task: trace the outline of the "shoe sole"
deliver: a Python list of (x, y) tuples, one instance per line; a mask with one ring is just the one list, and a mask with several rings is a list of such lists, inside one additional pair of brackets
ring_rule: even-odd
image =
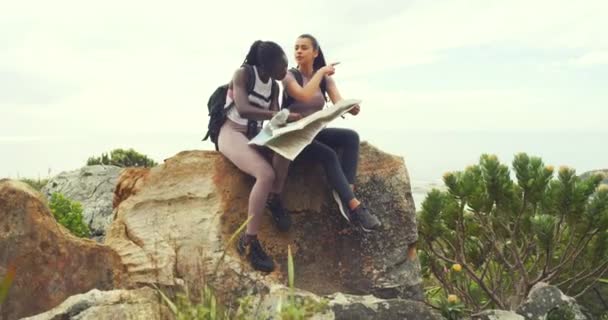
[(356, 220), (354, 222), (353, 220), (353, 225), (362, 231), (366, 233), (369, 233), (377, 231), (381, 226), (382, 224), (380, 223), (373, 228), (367, 228), (362, 225), (360, 221)]
[(356, 223), (357, 227), (364, 232), (369, 233), (373, 232), (377, 230), (378, 229), (375, 229), (380, 227), (380, 225), (379, 225), (375, 228), (374, 229), (370, 229), (363, 227), (360, 223)]
[(237, 239), (236, 248), (236, 249), (240, 256), (245, 256), (246, 252), (245, 253), (246, 249), (241, 246), (241, 239)]
[(334, 189), (332, 192), (332, 194), (334, 199), (338, 205), (341, 215), (350, 223), (351, 223), (351, 221), (347, 214), (345, 209), (343, 203), (338, 194)]

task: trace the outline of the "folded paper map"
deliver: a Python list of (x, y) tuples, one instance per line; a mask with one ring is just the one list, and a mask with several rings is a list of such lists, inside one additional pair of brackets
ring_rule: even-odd
[(362, 101), (361, 100), (351, 99), (338, 101), (336, 104), (323, 109), (295, 122), (284, 124), (287, 118), (288, 110), (284, 109), (269, 121), (263, 128), (260, 133), (250, 140), (249, 144), (253, 144), (267, 147), (288, 159), (294, 160), (299, 153), (309, 144), (313, 141), (314, 137), (333, 120), (347, 112)]

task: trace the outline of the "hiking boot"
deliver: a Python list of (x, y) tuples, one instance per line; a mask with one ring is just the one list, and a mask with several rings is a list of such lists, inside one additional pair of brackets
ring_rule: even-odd
[(370, 232), (374, 230), (380, 228), (381, 224), (378, 218), (370, 213), (366, 207), (362, 203), (354, 209), (350, 211), (350, 219), (354, 224), (359, 226), (362, 230), (366, 232)]
[(285, 210), (280, 199), (280, 196), (276, 194), (270, 194), (266, 206), (270, 211), (272, 215), (273, 220), (278, 229), (283, 232), (288, 231), (291, 225), (291, 217), (288, 211)]
[(274, 263), (271, 257), (266, 254), (259, 241), (256, 237), (250, 240), (249, 244), (247, 244), (247, 236), (244, 232), (239, 238), (237, 242), (237, 250), (241, 256), (245, 255), (248, 259), (252, 267), (256, 270), (264, 272), (272, 272), (274, 269)]
[(336, 202), (338, 205), (339, 210), (342, 216), (350, 223), (351, 221), (349, 215), (349, 209), (348, 204), (341, 200), (341, 199), (337, 191), (333, 190), (332, 192), (333, 198)]

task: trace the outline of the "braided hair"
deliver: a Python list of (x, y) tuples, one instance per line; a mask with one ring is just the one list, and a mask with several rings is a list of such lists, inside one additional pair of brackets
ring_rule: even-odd
[(274, 64), (281, 60), (285, 54), (282, 48), (276, 43), (271, 41), (267, 41), (257, 40), (252, 44), (248, 53), (245, 60), (244, 59), (243, 65), (247, 64), (253, 66), (261, 67), (265, 70), (270, 70)]

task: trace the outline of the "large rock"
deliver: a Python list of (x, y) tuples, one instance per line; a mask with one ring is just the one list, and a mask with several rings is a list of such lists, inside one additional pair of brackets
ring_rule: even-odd
[(41, 314), (23, 319), (24, 320), (57, 320), (61, 319), (70, 320), (107, 320), (120, 319), (143, 320), (160, 320), (173, 318), (170, 312), (164, 304), (160, 302), (159, 298), (152, 288), (142, 288), (135, 290), (126, 290), (122, 289), (107, 291), (101, 291), (94, 289), (86, 293), (76, 295), (69, 298), (55, 308)]
[[(396, 298), (397, 299), (381, 299), (371, 295), (353, 295), (340, 293), (336, 293), (324, 297), (320, 297), (309, 292), (295, 289), (293, 293), (296, 301), (305, 301), (320, 304), (324, 301), (327, 306), (323, 311), (319, 311), (308, 315), (307, 319), (348, 320), (400, 320), (405, 319), (428, 320), (442, 319), (440, 315), (429, 308), (423, 302)], [(276, 319), (276, 310), (280, 308), (280, 304), (287, 304), (290, 298), (291, 290), (281, 285), (271, 285), (268, 294), (261, 296), (261, 298), (251, 303), (253, 305), (258, 306), (254, 312), (249, 311), (248, 315), (254, 315), (257, 320), (263, 314), (262, 318), (268, 318)]]
[(108, 247), (91, 240), (78, 238), (70, 234), (68, 230), (57, 223), (49, 210), (44, 197), (25, 183), (4, 179), (0, 183), (0, 275), (4, 275), (10, 265), (16, 269), (16, 275), (6, 301), (0, 307), (0, 319), (15, 319), (19, 317), (33, 315), (56, 306), (69, 296), (88, 291), (94, 288), (102, 289), (112, 289), (126, 284), (126, 272), (118, 254)]
[(83, 214), (84, 222), (88, 225), (91, 230), (92, 237), (102, 241), (107, 226), (111, 223), (112, 217), (112, 202), (114, 189), (122, 168), (110, 165), (94, 165), (92, 166), (87, 166), (77, 170), (62, 173), (50, 179), (46, 186), (41, 191), (50, 199), (52, 193), (57, 192), (64, 194), (68, 198), (80, 202), (83, 207)]
[(526, 320), (523, 316), (511, 311), (497, 310), (486, 310), (473, 317), (473, 320)]
[(383, 299), (394, 299), (397, 306), (404, 299), (422, 299), (421, 280), (418, 261), (409, 261), (406, 254), (408, 246), (417, 240), (414, 205), (412, 200), (408, 175), (403, 159), (386, 154), (364, 143), (361, 150), (357, 188), (357, 194), (379, 217), (383, 224), (383, 230), (369, 234), (359, 233), (345, 223), (332, 199), (320, 166), (296, 162), (288, 180), (286, 194), (286, 205), (293, 214), (293, 226), (289, 233), (280, 233), (276, 230), (269, 215), (264, 218), (259, 236), (262, 242), (278, 264), (278, 270), (268, 275), (254, 271), (236, 252), (228, 239), (247, 218), (247, 201), (253, 179), (242, 173), (218, 153), (206, 151), (184, 151), (169, 159), (162, 165), (149, 169), (126, 169), (120, 176), (115, 192), (115, 219), (107, 232), (106, 243), (120, 254), (132, 280), (141, 284), (198, 287), (204, 282), (212, 285), (220, 297), (228, 301), (250, 294), (267, 294), (272, 286), (285, 282), (287, 246), (291, 245), (295, 258), (297, 287), (315, 294), (324, 295), (339, 292), (351, 294), (372, 294)]
[(428, 320), (442, 319), (439, 314), (429, 308), (424, 302), (400, 299), (379, 299), (372, 296), (362, 296), (346, 295), (340, 293), (329, 296), (329, 305), (333, 313), (336, 320), (400, 320), (405, 319)]
[(544, 320), (547, 315), (551, 310), (559, 308), (571, 308), (575, 315), (575, 320), (584, 320), (589, 319), (582, 311), (576, 300), (563, 294), (559, 288), (540, 282), (535, 285), (531, 290), (526, 301), (517, 308), (517, 313), (525, 317), (526, 320)]

